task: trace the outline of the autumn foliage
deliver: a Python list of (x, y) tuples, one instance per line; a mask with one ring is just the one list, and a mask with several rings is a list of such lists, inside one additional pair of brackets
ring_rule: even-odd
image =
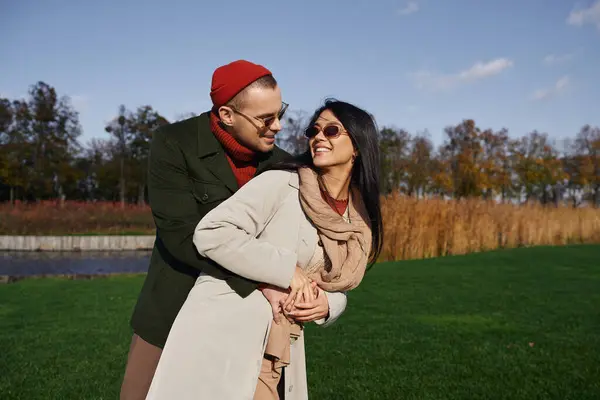
[[(563, 204), (600, 206), (600, 128), (584, 124), (578, 132), (561, 132), (561, 142), (543, 132), (510, 132), (506, 129), (495, 130), (478, 126), (472, 118), (445, 127), (442, 140), (434, 144), (428, 133), (413, 133), (390, 127), (382, 127), (378, 139), (381, 151), (381, 188), (384, 195), (399, 192), (418, 198), (479, 198), (518, 203), (533, 201), (556, 206)], [(85, 145), (79, 141), (82, 131), (78, 113), (67, 96), (59, 96), (56, 90), (45, 82), (39, 82), (29, 88), (28, 98), (16, 99), (0, 98), (0, 201), (33, 201), (59, 199), (95, 202), (102, 201), (145, 204), (147, 197), (146, 170), (153, 130), (170, 122), (149, 105), (141, 105), (131, 111), (121, 104), (116, 116), (103, 127), (95, 127), (106, 132), (105, 138), (96, 138)], [(278, 144), (293, 154), (307, 149), (304, 133), (310, 113), (300, 110), (289, 110), (282, 122), (283, 129), (277, 136)]]
[(445, 198), (474, 198), (493, 199), (503, 202), (523, 203), (533, 201), (557, 206), (562, 203), (568, 203), (575, 207), (584, 204), (600, 206), (600, 129), (587, 125), (582, 127), (573, 140), (564, 140), (559, 146), (547, 134), (535, 131), (520, 137), (510, 137), (506, 129), (495, 131), (478, 127), (474, 120), (464, 120), (456, 126), (450, 126), (445, 129), (445, 139), (436, 150), (428, 136), (423, 134), (413, 135), (401, 129), (384, 128), (381, 132), (380, 139), (382, 153), (381, 170), (382, 187), (384, 194), (399, 192), (419, 198), (435, 196)]

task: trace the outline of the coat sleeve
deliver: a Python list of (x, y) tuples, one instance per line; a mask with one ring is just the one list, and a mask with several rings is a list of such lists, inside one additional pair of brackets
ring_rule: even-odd
[(286, 197), (294, 194), (287, 189), (291, 172), (281, 171), (267, 171), (252, 179), (229, 198), (209, 212), (198, 224), (193, 235), (193, 242), (200, 255), (211, 259), (226, 269), (242, 277), (258, 282), (270, 284), (284, 289), (289, 287), (297, 262), (297, 256), (295, 252), (272, 244), (257, 237), (264, 228)]
[(316, 324), (321, 326), (326, 327), (332, 324), (342, 315), (345, 310), (347, 303), (347, 294), (344, 292), (331, 292), (323, 291), (327, 297), (329, 306), (329, 315), (325, 318), (320, 319), (315, 321)]

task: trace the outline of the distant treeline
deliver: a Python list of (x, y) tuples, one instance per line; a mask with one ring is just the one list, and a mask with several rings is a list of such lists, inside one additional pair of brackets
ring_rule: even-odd
[[(466, 119), (444, 130), (445, 140), (437, 149), (426, 134), (413, 134), (401, 129), (382, 127), (379, 138), (382, 152), (382, 195), (400, 192), (412, 197), (469, 198), (477, 197), (502, 201), (521, 202), (532, 201), (553, 205), (565, 202), (577, 206), (584, 204), (600, 205), (600, 128), (586, 125), (572, 135), (572, 139), (558, 145), (545, 133), (534, 131), (520, 137), (511, 134), (505, 129), (495, 131), (478, 127), (473, 119)], [(27, 99), (9, 99), (0, 97), (0, 201), (33, 201), (57, 199), (61, 200), (108, 201), (144, 204), (146, 200), (146, 170), (150, 140), (154, 129), (170, 122), (150, 105), (143, 105), (132, 111), (121, 105), (112, 121), (102, 128), (108, 135), (103, 139), (94, 139), (84, 145), (80, 142), (81, 128), (77, 112), (67, 96), (58, 96), (56, 90), (44, 81), (31, 85)], [(307, 144), (302, 134), (307, 122), (307, 112), (297, 110), (286, 113), (283, 131), (279, 134), (278, 144), (293, 154), (305, 150)]]

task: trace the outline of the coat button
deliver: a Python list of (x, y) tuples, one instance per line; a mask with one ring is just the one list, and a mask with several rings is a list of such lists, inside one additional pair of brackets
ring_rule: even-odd
[(289, 392), (292, 392), (293, 386), (292, 384), (289, 388)]
[(202, 200), (206, 201), (208, 198), (208, 194), (205, 193), (202, 197)]

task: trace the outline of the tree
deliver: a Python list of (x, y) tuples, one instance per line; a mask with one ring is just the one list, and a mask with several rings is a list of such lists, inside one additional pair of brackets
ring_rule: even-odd
[(112, 135), (116, 141), (116, 143), (119, 155), (119, 164), (120, 176), (119, 180), (120, 198), (121, 205), (124, 209), (126, 200), (125, 197), (126, 190), (125, 171), (125, 161), (128, 157), (128, 144), (131, 140), (131, 133), (127, 131), (128, 125), (128, 118), (130, 114), (123, 104), (119, 108), (118, 115), (105, 127), (105, 131)]
[(302, 154), (308, 150), (308, 140), (304, 134), (310, 118), (306, 112), (297, 110), (293, 110), (287, 112), (282, 125), (282, 131), (276, 135), (276, 139), (277, 145), (291, 154), (296, 155)]
[(379, 133), (380, 153), (380, 174), (381, 190), (383, 194), (389, 194), (396, 190), (400, 189), (402, 183), (405, 182), (406, 164), (408, 156), (408, 147), (411, 139), (410, 135), (407, 131), (384, 127)]
[(578, 133), (575, 140), (574, 149), (576, 153), (576, 169), (579, 181), (582, 187), (589, 187), (590, 195), (590, 199), (595, 208), (600, 206), (600, 127), (592, 127), (589, 125), (584, 125)]
[(508, 132), (505, 128), (496, 133), (489, 129), (482, 132), (481, 137), (483, 148), (483, 153), (482, 168), (484, 184), (484, 197), (490, 198), (495, 194), (500, 195), (502, 202), (506, 201), (506, 199), (510, 197), (512, 184), (510, 160), (509, 155), (510, 150), (509, 145)]
[(439, 150), (437, 155), (432, 159), (430, 168), (431, 174), (431, 192), (434, 194), (443, 198), (451, 196), (453, 193), (453, 184), (451, 168), (452, 161), (450, 153), (442, 146)]
[(92, 199), (98, 199), (116, 201), (120, 198), (120, 189), (119, 185), (120, 181), (120, 152), (115, 140), (111, 139), (94, 139), (90, 141), (87, 147), (85, 157), (88, 161), (88, 168), (86, 176), (87, 183), (82, 183), (82, 186), (90, 188), (90, 195)]
[[(4, 134), (5, 136), (12, 125), (13, 119), (13, 113), (12, 104), (10, 100), (5, 98), (0, 98), (0, 136), (0, 140), (4, 139)], [(4, 144), (1, 140), (0, 144)]]
[(431, 179), (433, 171), (432, 159), (433, 145), (430, 139), (425, 135), (417, 135), (410, 140), (410, 148), (407, 160), (405, 164), (405, 181), (406, 193), (410, 196), (414, 196), (418, 198), (423, 195), (429, 190), (432, 183)]
[(72, 164), (73, 156), (81, 149), (78, 141), (81, 131), (78, 119), (78, 113), (73, 109), (67, 96), (58, 97), (55, 88), (41, 81), (30, 88), (28, 102), (18, 101), (13, 103), (13, 107), (16, 111), (15, 126), (15, 135), (23, 146), (27, 146), (27, 150), (20, 153), (19, 160), (22, 167), (32, 167), (23, 184), (25, 189), (32, 198), (55, 198), (64, 199), (65, 185), (74, 182), (77, 172)]
[(14, 152), (11, 146), (13, 122), (13, 113), (12, 104), (9, 99), (0, 98), (0, 178), (3, 183), (9, 187), (10, 195), (10, 202), (13, 203), (14, 199), (14, 181), (11, 177), (11, 171), (14, 170), (10, 159)]
[(1, 163), (0, 172), (2, 180), (9, 186), (9, 197), (12, 203), (21, 193), (21, 198), (25, 196), (26, 189), (29, 185), (32, 173), (31, 163), (32, 147), (29, 142), (30, 138), (29, 132), (31, 124), (31, 115), (27, 102), (23, 100), (16, 100), (11, 103), (3, 102), (4, 113), (4, 121), (0, 141), (1, 145), (0, 150), (0, 165)]
[(146, 105), (138, 108), (135, 114), (131, 114), (128, 122), (131, 135), (131, 143), (129, 144), (132, 164), (132, 174), (138, 187), (138, 204), (145, 205), (145, 197), (147, 182), (146, 175), (150, 145), (152, 134), (154, 130), (169, 123), (166, 118), (163, 117), (150, 106)]
[(567, 178), (563, 166), (556, 149), (549, 141), (547, 134), (534, 131), (529, 134), (516, 141), (513, 145), (513, 157), (518, 186), (525, 197), (525, 202), (535, 197), (543, 204), (547, 204), (552, 200), (557, 205), (562, 195), (557, 186)]
[(139, 204), (145, 204), (146, 175), (150, 144), (152, 133), (156, 128), (170, 123), (149, 105), (141, 106), (134, 112), (127, 110), (125, 106), (121, 105), (117, 116), (105, 127), (106, 131), (112, 135), (114, 142), (112, 147), (119, 164), (119, 197), (123, 207), (127, 197), (137, 197)]
[(459, 198), (466, 197), (478, 196), (484, 193), (486, 181), (482, 165), (484, 152), (481, 141), (481, 132), (472, 119), (465, 120), (460, 124), (453, 127), (447, 127), (445, 131), (447, 138), (444, 145), (444, 149), (449, 157), (450, 167), (452, 174), (453, 191), (455, 196)]

